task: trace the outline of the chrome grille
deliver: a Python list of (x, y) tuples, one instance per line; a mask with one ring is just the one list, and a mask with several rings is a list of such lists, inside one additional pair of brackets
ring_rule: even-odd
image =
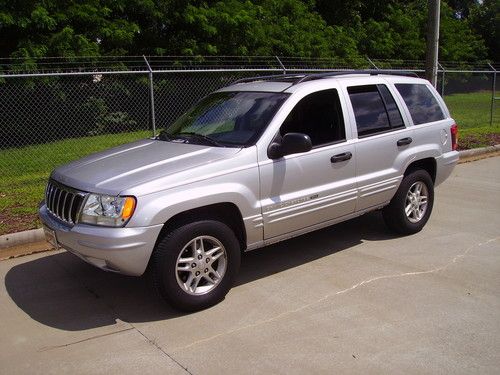
[(65, 186), (49, 179), (45, 194), (45, 200), (48, 211), (57, 218), (67, 223), (72, 224), (76, 222), (79, 212), (85, 196), (85, 193)]

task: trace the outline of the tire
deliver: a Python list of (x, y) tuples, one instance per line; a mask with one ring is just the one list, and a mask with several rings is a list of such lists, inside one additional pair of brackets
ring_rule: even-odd
[[(419, 232), (426, 224), (432, 212), (434, 197), (434, 193), (433, 182), (428, 172), (424, 170), (415, 170), (404, 177), (399, 188), (388, 206), (384, 207), (383, 211), (383, 217), (385, 222), (390, 229), (400, 234), (413, 234)], [(426, 202), (421, 198), (427, 197)], [(406, 211), (409, 206), (409, 215)], [(420, 193), (417, 192), (420, 186)]]
[(195, 311), (204, 309), (222, 301), (232, 286), (239, 269), (241, 256), (240, 245), (233, 231), (225, 224), (217, 221), (205, 220), (183, 225), (167, 234), (157, 243), (152, 256), (152, 279), (154, 286), (162, 297), (174, 308), (183, 311)]

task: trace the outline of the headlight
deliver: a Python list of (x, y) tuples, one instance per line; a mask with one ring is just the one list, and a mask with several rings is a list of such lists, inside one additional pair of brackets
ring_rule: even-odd
[(136, 199), (130, 196), (124, 197), (119, 197), (96, 194), (89, 194), (86, 199), (83, 209), (81, 213), (79, 222), (82, 223), (97, 225), (118, 227), (123, 226), (131, 217), (135, 209), (136, 203)]

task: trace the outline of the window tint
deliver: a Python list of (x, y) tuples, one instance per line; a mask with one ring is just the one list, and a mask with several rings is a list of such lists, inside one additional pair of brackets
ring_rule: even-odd
[(318, 92), (308, 95), (299, 102), (290, 113), (280, 128), (281, 137), (287, 133), (294, 132), (307, 134), (311, 139), (313, 147), (326, 144), (345, 140), (345, 130), (341, 107), (337, 90), (333, 89)]
[(396, 87), (406, 103), (415, 125), (441, 120), (445, 118), (441, 108), (436, 99), (429, 89), (425, 84), (395, 84)]
[(376, 85), (369, 85), (365, 86), (357, 86), (348, 88), (349, 95), (354, 111), (358, 132), (358, 136), (362, 136), (388, 130), (392, 129), (391, 128), (388, 115), (382, 98)]
[(391, 128), (395, 128), (404, 127), (404, 123), (400, 112), (393, 97), (388, 88), (384, 85), (377, 85), (377, 86), (385, 104), (388, 115)]

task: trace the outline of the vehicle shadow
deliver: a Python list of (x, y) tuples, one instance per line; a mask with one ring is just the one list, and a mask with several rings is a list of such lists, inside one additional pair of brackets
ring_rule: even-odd
[[(62, 330), (77, 331), (116, 324), (117, 320), (131, 323), (156, 321), (174, 318), (184, 315), (172, 309), (157, 297), (150, 286), (147, 274), (138, 278), (104, 272), (85, 263), (70, 253), (63, 252), (46, 256), (11, 267), (5, 277), (5, 284), (7, 292), (16, 305), (37, 322)], [(242, 258), (242, 266), (235, 287), (288, 270), (315, 260), (353, 247), (365, 241), (378, 241), (395, 237), (386, 228), (379, 213), (375, 212), (352, 220), (273, 245), (244, 254)]]

